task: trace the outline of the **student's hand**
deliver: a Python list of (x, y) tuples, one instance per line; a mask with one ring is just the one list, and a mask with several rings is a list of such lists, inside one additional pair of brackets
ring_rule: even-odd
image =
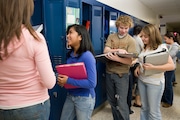
[(149, 63), (144, 63), (143, 66), (144, 70), (150, 70), (154, 68), (154, 65), (153, 65)]
[(65, 86), (63, 85), (66, 84), (68, 77), (69, 76), (64, 75), (60, 75), (59, 73), (58, 78), (58, 83), (57, 81), (58, 85), (60, 85), (61, 87)]
[(134, 70), (134, 74), (137, 78), (139, 76), (141, 72), (140, 71), (140, 66), (139, 66)]
[(106, 54), (108, 55), (104, 56), (110, 60), (114, 61), (118, 61), (119, 60), (119, 56), (117, 54), (109, 52), (109, 53)]
[(135, 65), (136, 64), (138, 59), (133, 59), (132, 64), (131, 62), (131, 66)]
[(126, 50), (122, 49), (118, 49), (118, 52), (123, 54), (127, 54), (128, 52)]

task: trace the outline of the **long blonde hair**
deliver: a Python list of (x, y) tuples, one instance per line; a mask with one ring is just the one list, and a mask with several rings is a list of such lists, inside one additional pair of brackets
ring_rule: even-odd
[[(32, 0), (0, 0), (0, 29), (1, 27), (0, 34), (0, 51), (5, 50), (5, 56), (8, 56), (7, 47), (12, 40), (13, 40), (12, 38), (16, 36), (19, 39), (21, 35), (22, 29), (22, 25), (24, 25), (29, 31), (36, 40), (40, 40), (40, 39), (32, 27), (30, 20), (32, 15), (33, 15), (34, 9), (34, 1)], [(0, 53), (0, 60), (2, 60), (2, 57)]]
[[(147, 24), (149, 25), (144, 26), (142, 30), (142, 32), (143, 32), (147, 35), (149, 36), (149, 46), (151, 50), (153, 50), (157, 49), (160, 44), (162, 44), (162, 38), (159, 30), (156, 26), (152, 24)], [(143, 46), (146, 47), (146, 46), (147, 45)]]

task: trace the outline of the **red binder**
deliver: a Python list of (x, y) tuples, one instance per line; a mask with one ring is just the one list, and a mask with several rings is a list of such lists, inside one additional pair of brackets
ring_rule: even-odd
[[(56, 69), (59, 74), (66, 75), (70, 77), (78, 80), (85, 79), (87, 78), (87, 74), (85, 66), (83, 62), (77, 62), (79, 63), (66, 64), (58, 65), (57, 64)], [(68, 84), (66, 84), (63, 86), (67, 89), (69, 89), (78, 88), (78, 87)]]

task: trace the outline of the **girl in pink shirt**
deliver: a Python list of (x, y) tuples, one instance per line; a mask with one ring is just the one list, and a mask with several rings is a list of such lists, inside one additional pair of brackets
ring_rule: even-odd
[(50, 104), (49, 100), (48, 89), (53, 88), (56, 82), (56, 78), (52, 68), (46, 42), (42, 34), (34, 31), (30, 23), (30, 19), (33, 13), (34, 5), (34, 0), (0, 0), (0, 26), (1, 30), (0, 31), (0, 118), (6, 120), (13, 120), (11, 119), (22, 120), (26, 119), (33, 120), (48, 120), (50, 111)]

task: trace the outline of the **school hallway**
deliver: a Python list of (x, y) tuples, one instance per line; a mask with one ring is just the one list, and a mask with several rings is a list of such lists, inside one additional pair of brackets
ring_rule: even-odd
[[(167, 108), (161, 107), (162, 119), (163, 120), (180, 120), (180, 63), (177, 63), (176, 76), (176, 80), (178, 84), (175, 85), (174, 90), (174, 99), (172, 107)], [(110, 105), (109, 105), (107, 101), (102, 108), (98, 108), (95, 110), (91, 120), (113, 120), (113, 117), (112, 117)], [(132, 106), (131, 108), (134, 112), (134, 113), (130, 115), (130, 120), (140, 120), (140, 108)], [(132, 105), (134, 102), (135, 101), (132, 101)]]

